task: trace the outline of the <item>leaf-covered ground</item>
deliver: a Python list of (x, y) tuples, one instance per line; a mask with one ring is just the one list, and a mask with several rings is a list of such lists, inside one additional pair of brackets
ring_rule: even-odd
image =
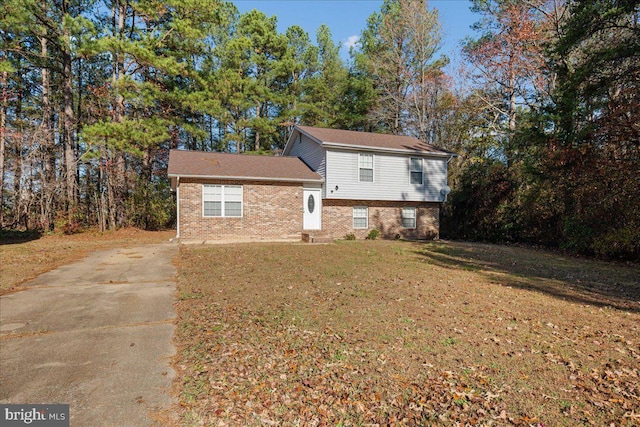
[(307, 426), (399, 425), (640, 426), (640, 268), (568, 258), (545, 252), (511, 247), (444, 242), (356, 241), (328, 245), (262, 244), (181, 247), (176, 368), (178, 372), (179, 412), (183, 425), (300, 425)]

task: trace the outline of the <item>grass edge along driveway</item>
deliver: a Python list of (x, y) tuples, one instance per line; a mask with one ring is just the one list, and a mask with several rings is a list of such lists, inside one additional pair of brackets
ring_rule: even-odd
[(133, 228), (123, 228), (116, 231), (109, 231), (101, 233), (96, 231), (89, 231), (72, 235), (65, 235), (55, 234), (40, 236), (34, 233), (11, 233), (7, 236), (0, 236), (0, 294), (20, 289), (22, 284), (36, 277), (41, 274), (83, 258), (93, 251), (129, 247), (144, 244), (163, 243), (175, 236), (175, 230), (157, 231), (145, 231)]

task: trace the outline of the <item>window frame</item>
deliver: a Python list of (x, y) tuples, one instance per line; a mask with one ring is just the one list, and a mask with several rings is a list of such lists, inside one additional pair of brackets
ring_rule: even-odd
[[(366, 206), (353, 206), (352, 211), (352, 221), (353, 229), (368, 229), (369, 227), (368, 216), (369, 218), (368, 207)], [(356, 226), (356, 219), (365, 219), (365, 225), (364, 227), (360, 226)], [(356, 216), (356, 210), (358, 210), (359, 209), (364, 209), (364, 216)]]
[[(375, 155), (371, 153), (358, 153), (358, 182), (375, 183)], [(361, 170), (371, 170), (371, 181), (362, 180)], [(366, 157), (371, 157), (371, 167), (363, 167), (362, 163), (362, 159)]]
[[(401, 214), (402, 228), (405, 229), (416, 229), (417, 227), (417, 208), (415, 207), (403, 207), (401, 210)], [(409, 219), (413, 220), (413, 226), (406, 226), (405, 224), (405, 220), (406, 220)], [(404, 213), (409, 211), (413, 211), (413, 216), (406, 216)]]
[[(202, 184), (202, 218), (243, 218), (244, 214), (244, 186), (236, 184), (227, 185), (221, 184)], [(240, 215), (227, 215), (226, 208), (227, 208), (226, 203), (239, 202), (236, 200), (226, 200), (226, 195), (225, 188), (240, 188)], [(205, 202), (221, 202), (220, 215), (207, 215), (205, 209)], [(220, 188), (220, 200), (216, 200), (214, 195), (205, 194), (206, 188), (216, 188)], [(229, 195), (229, 199), (234, 196)]]
[[(424, 185), (424, 170), (423, 159), (420, 157), (410, 157), (409, 170), (409, 183), (412, 185)], [(415, 173), (420, 173), (420, 175), (421, 179), (419, 183), (415, 182), (413, 182), (413, 174)], [(415, 169), (414, 170), (413, 160), (419, 160), (419, 170)]]

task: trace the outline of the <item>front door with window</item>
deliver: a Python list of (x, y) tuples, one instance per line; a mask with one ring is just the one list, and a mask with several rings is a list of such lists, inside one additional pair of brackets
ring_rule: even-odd
[(306, 230), (321, 230), (321, 189), (304, 189), (303, 192), (304, 213), (303, 220), (303, 228)]

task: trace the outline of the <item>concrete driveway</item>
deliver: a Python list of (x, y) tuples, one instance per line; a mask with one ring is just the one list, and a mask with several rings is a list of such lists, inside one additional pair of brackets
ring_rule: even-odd
[(170, 364), (175, 351), (172, 340), (175, 324), (174, 300), (176, 271), (171, 258), (177, 254), (177, 245), (163, 244), (96, 252), (84, 259), (42, 275), (25, 285), (24, 290), (0, 297), (0, 403), (70, 403), (70, 426), (151, 426), (161, 410), (169, 407), (172, 402), (169, 394), (174, 374)]

